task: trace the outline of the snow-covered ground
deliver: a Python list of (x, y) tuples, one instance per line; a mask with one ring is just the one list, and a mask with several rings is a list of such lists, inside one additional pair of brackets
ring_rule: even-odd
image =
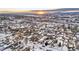
[[(51, 19), (56, 21), (54, 22), (48, 22), (50, 21), (46, 22), (48, 21), (44, 22), (34, 20), (36, 21), (34, 22), (33, 20), (33, 22), (28, 20), (30, 22), (24, 21), (25, 17), (24, 19), (15, 19), (12, 21), (8, 21), (7, 23), (3, 21), (2, 20), (2, 26), (4, 27), (0, 27), (2, 28), (2, 30), (0, 34), (0, 51), (75, 51), (79, 50), (79, 33), (78, 35), (79, 29), (79, 24), (74, 22), (73, 24), (72, 22), (68, 23), (66, 22), (65, 24), (65, 19), (63, 22), (63, 19), (61, 23), (60, 21), (61, 21), (60, 17), (58, 20), (58, 18), (56, 19)], [(31, 17), (27, 18), (25, 19), (27, 20), (28, 19), (32, 20), (37, 19), (39, 18), (40, 20), (39, 16), (38, 18), (34, 17), (33, 18)], [(3, 26), (5, 23), (6, 25), (7, 26)], [(44, 20), (44, 17), (43, 19), (41, 18), (41, 20)]]

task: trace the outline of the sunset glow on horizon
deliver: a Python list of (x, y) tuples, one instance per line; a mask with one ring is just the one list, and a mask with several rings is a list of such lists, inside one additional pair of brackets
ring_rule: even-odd
[(13, 13), (24, 12), (31, 12), (33, 10), (29, 10), (17, 9), (0, 9), (0, 13)]
[(40, 11), (36, 12), (36, 14), (46, 14), (48, 12), (43, 11)]
[(31, 10), (19, 9), (0, 9), (0, 13), (25, 13), (23, 12), (30, 13), (42, 15), (40, 14), (46, 14), (48, 12), (44, 10)]

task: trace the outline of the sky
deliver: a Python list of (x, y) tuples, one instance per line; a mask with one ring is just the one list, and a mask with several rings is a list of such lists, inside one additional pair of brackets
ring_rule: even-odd
[(37, 9), (35, 10), (40, 9), (52, 9), (65, 8), (79, 8), (79, 0), (0, 0), (0, 8), (8, 8), (6, 9), (11, 8), (22, 9), (24, 9), (31, 10), (29, 9), (33, 10)]
[[(60, 8), (79, 8), (79, 0), (0, 0), (0, 12), (4, 12), (5, 11), (6, 12), (6, 11), (10, 11), (10, 12), (24, 12), (25, 10), (26, 12), (30, 11), (30, 10), (53, 10), (53, 9), (60, 9)], [(26, 11), (27, 10), (27, 11)]]

